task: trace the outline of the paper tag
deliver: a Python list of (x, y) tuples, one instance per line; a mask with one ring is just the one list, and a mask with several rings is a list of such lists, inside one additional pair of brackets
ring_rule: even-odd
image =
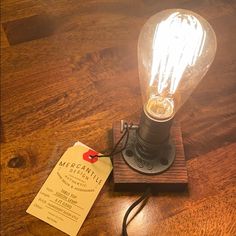
[(42, 220), (64, 232), (70, 235), (75, 236), (78, 232), (97, 196), (109, 175), (112, 169), (112, 164), (109, 157), (97, 158), (90, 159), (90, 155), (98, 154), (88, 147), (78, 141), (74, 146), (69, 148), (60, 159), (43, 185), (26, 212), (33, 215)]

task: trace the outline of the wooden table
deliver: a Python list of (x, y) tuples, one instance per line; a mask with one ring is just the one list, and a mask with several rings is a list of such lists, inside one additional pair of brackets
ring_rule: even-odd
[[(148, 17), (163, 9), (172, 8), (186, 8), (192, 10), (206, 18), (211, 24), (216, 32), (218, 43), (218, 51), (212, 67), (176, 118), (181, 122), (189, 179), (189, 192), (179, 193), (160, 193), (156, 196), (152, 196), (145, 207), (128, 225), (129, 235), (236, 235), (236, 96), (236, 1), (198, 1), (112, 0), (60, 1), (44, 0), (40, 1), (30, 0), (18, 1), (2, 0), (1, 34), (1, 210), (1, 229), (2, 235), (26, 236), (31, 235), (64, 235), (63, 233), (25, 212), (31, 202), (60, 157), (68, 147), (78, 140), (99, 151), (109, 151), (112, 145), (110, 130), (113, 121), (123, 119), (138, 119), (141, 109), (141, 100), (138, 77), (136, 47), (140, 29)], [(117, 193), (112, 190), (112, 177), (104, 187), (80, 230), (79, 235), (120, 235), (122, 219), (127, 208), (140, 194), (127, 192)]]

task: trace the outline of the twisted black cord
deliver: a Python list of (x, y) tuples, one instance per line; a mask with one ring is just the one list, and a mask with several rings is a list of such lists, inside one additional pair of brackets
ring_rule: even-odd
[[(101, 155), (92, 155), (91, 158), (100, 157), (98, 158), (103, 157), (110, 157), (115, 155), (121, 152), (126, 148), (129, 138), (129, 131), (132, 127), (133, 126), (132, 122), (129, 126), (126, 122), (125, 124), (125, 130), (124, 132), (114, 147), (110, 153)], [(126, 139), (125, 143), (121, 149), (117, 151), (116, 150), (119, 145), (124, 138), (126, 135)]]

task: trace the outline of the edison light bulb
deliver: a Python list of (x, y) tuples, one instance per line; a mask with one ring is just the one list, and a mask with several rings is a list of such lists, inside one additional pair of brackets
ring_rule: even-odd
[(165, 121), (171, 119), (186, 100), (206, 73), (214, 58), (216, 50), (216, 36), (211, 26), (207, 21), (197, 14), (187, 10), (179, 9), (172, 9), (163, 11), (151, 17), (143, 27), (139, 37), (138, 46), (139, 74), (145, 113), (151, 118), (158, 121)]
[(139, 125), (136, 131), (131, 130), (129, 140), (125, 149), (122, 153), (124, 159), (128, 165), (139, 172), (146, 174), (157, 174), (166, 170), (171, 166), (175, 159), (175, 145), (170, 131), (173, 118), (175, 114), (187, 99), (206, 73), (210, 66), (214, 58), (216, 50), (216, 36), (211, 26), (207, 21), (197, 14), (187, 10), (179, 9), (172, 9), (163, 11), (153, 16), (146, 22), (141, 31), (138, 43), (138, 51), (139, 73), (140, 84), (143, 100), (143, 111)]

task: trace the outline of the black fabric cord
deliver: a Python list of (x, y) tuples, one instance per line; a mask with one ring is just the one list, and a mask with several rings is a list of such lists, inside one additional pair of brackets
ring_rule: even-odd
[(151, 193), (151, 188), (149, 187), (147, 187), (145, 191), (140, 198), (137, 199), (127, 210), (125, 214), (123, 219), (122, 230), (122, 236), (128, 236), (127, 231), (127, 225), (128, 225), (127, 221), (128, 217), (131, 212), (136, 206), (142, 202), (143, 202), (143, 204), (140, 209), (135, 215), (143, 208), (147, 201)]
[[(122, 152), (126, 147), (129, 139), (129, 131), (132, 127), (133, 125), (132, 123), (130, 124), (126, 123), (124, 124), (125, 130), (124, 132), (110, 153), (102, 155), (94, 155), (90, 157), (92, 158), (99, 157), (97, 158), (104, 157), (111, 157), (117, 154)], [(135, 215), (143, 208), (147, 201), (150, 195), (151, 191), (150, 187), (147, 187), (145, 191), (140, 198), (135, 201), (127, 210), (125, 214), (123, 219), (122, 230), (122, 236), (128, 236), (127, 231), (127, 224), (128, 226), (127, 220), (130, 213), (136, 206), (142, 202), (143, 203), (141, 207)], [(119, 145), (126, 136), (126, 138), (125, 142), (122, 148), (118, 150), (117, 149)]]

